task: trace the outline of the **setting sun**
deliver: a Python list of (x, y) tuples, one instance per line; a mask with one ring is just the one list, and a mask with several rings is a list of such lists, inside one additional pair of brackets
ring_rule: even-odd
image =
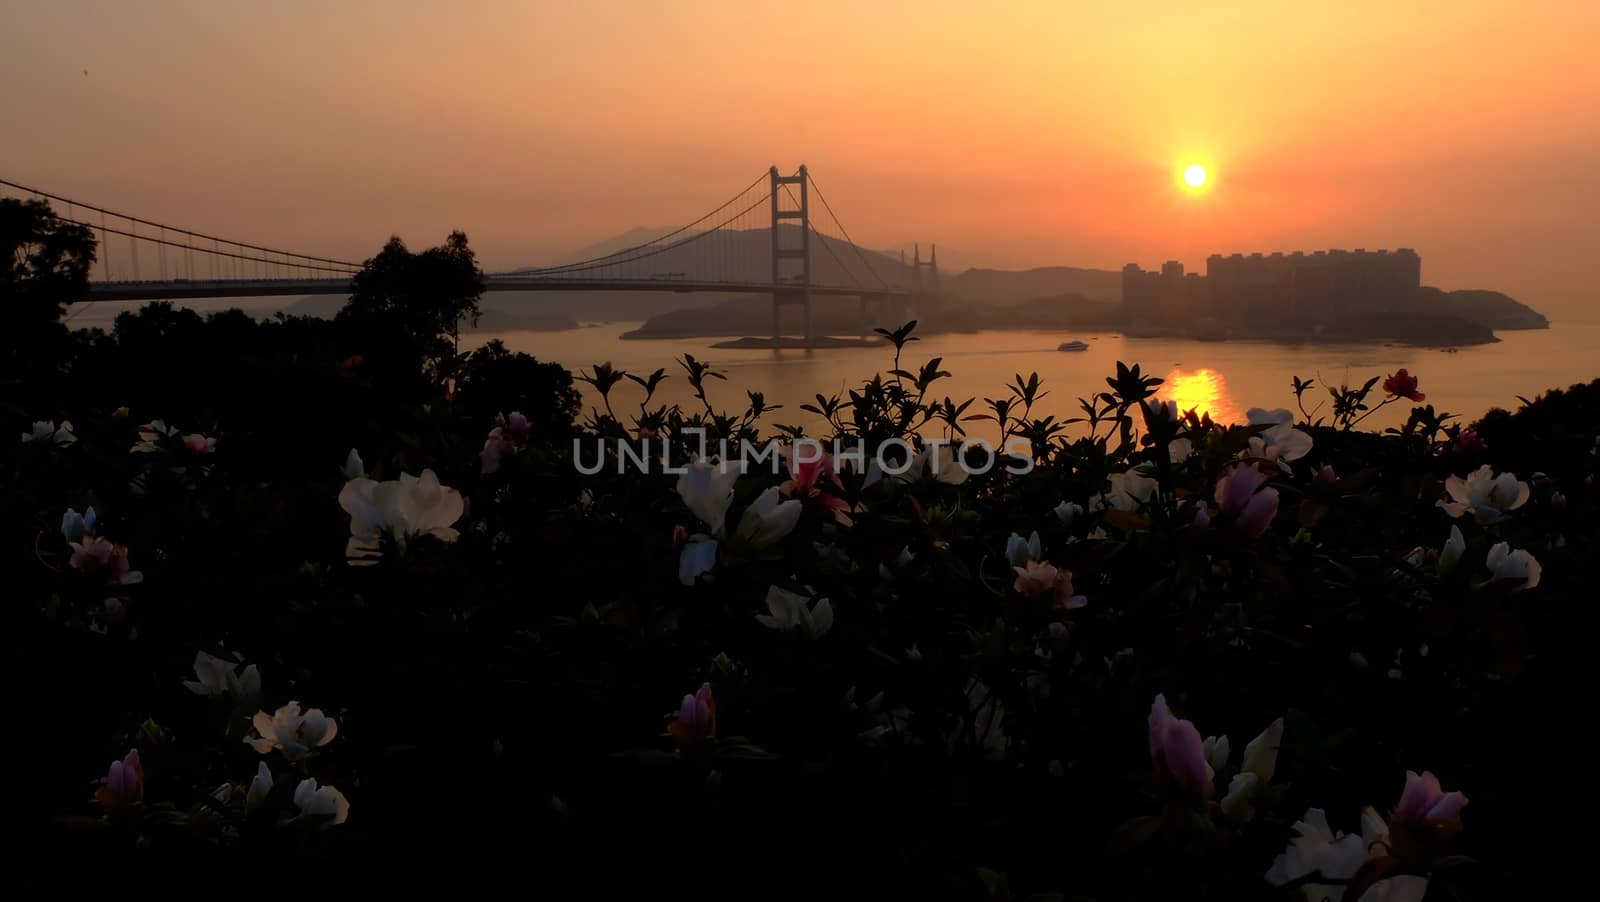
[(1186, 167), (1183, 173), (1183, 179), (1186, 185), (1192, 188), (1200, 188), (1206, 185), (1209, 177), (1206, 168), (1199, 164), (1191, 164)]

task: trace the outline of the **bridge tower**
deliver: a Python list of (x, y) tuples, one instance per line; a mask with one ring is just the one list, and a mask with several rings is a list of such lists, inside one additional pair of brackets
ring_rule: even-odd
[(940, 284), (937, 260), (937, 248), (935, 243), (931, 248), (929, 261), (922, 261), (920, 254), (920, 245), (914, 245), (913, 270), (914, 289), (917, 294), (923, 296), (938, 296), (940, 292)]
[[(794, 176), (782, 176), (776, 166), (770, 168), (773, 308), (773, 346), (779, 348), (782, 335), (781, 310), (784, 305), (798, 305), (802, 308), (804, 341), (807, 348), (813, 344), (811, 312), (811, 257), (808, 194), (809, 179), (806, 166), (801, 165)], [(781, 225), (787, 221), (798, 221), (799, 247), (794, 247), (784, 240)], [(780, 192), (794, 197), (790, 184), (798, 187), (797, 209), (786, 209), (780, 203)]]

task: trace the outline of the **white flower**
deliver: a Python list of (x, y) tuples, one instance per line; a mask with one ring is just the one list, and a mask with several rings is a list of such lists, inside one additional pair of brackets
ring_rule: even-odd
[(1099, 511), (1108, 508), (1130, 512), (1137, 511), (1142, 504), (1148, 503), (1158, 488), (1158, 480), (1142, 475), (1136, 468), (1120, 473), (1109, 474), (1110, 488), (1102, 494), (1091, 499), (1091, 510)]
[(1230, 744), (1227, 735), (1207, 737), (1202, 744), (1206, 760), (1213, 773), (1224, 768), (1230, 756)]
[(258, 668), (252, 664), (244, 668), (242, 674), (235, 672), (235, 662), (202, 651), (197, 653), (194, 664), (197, 679), (182, 684), (196, 694), (214, 698), (230, 695), (241, 701), (249, 701), (258, 696), (260, 689), (260, 676)]
[(1293, 475), (1293, 470), (1287, 459), (1281, 456), (1282, 447), (1270, 444), (1260, 436), (1250, 436), (1247, 441), (1247, 448), (1240, 451), (1236, 457), (1241, 460), (1252, 461), (1264, 461), (1275, 465), (1286, 474)]
[(337, 735), (337, 722), (332, 718), (326, 717), (320, 709), (310, 709), (302, 713), (298, 701), (291, 701), (271, 715), (259, 710), (251, 720), (258, 738), (245, 737), (245, 741), (261, 754), (266, 754), (275, 748), (280, 749), (285, 759), (293, 761), (302, 759), (314, 748), (326, 745)]
[(1013, 533), (1008, 540), (1006, 550), (1006, 556), (1009, 563), (1015, 567), (1025, 566), (1029, 561), (1043, 561), (1041, 541), (1038, 532), (1034, 531), (1025, 541), (1019, 534)]
[(1465, 550), (1465, 539), (1458, 526), (1452, 524), (1450, 534), (1441, 551), (1437, 567), (1437, 573), (1442, 576), (1448, 574), (1454, 570)]
[(1508, 472), (1496, 476), (1490, 466), (1483, 465), (1463, 479), (1453, 475), (1447, 478), (1445, 486), (1451, 502), (1439, 501), (1435, 505), (1442, 508), (1452, 517), (1459, 517), (1470, 511), (1480, 525), (1489, 525), (1496, 522), (1508, 512), (1519, 508), (1529, 500), (1531, 490), (1528, 483), (1517, 480), (1514, 474)]
[(246, 811), (257, 809), (270, 794), (274, 784), (271, 771), (265, 761), (260, 761), (258, 765), (258, 769), (248, 788), (245, 801)]
[(146, 453), (159, 451), (162, 440), (180, 437), (180, 430), (174, 427), (168, 427), (163, 420), (157, 419), (141, 426), (137, 430), (140, 441), (131, 448), (130, 452)]
[(1071, 527), (1076, 518), (1084, 514), (1084, 506), (1071, 502), (1063, 501), (1052, 510), (1064, 526)]
[(1513, 551), (1507, 542), (1500, 542), (1490, 548), (1486, 560), (1486, 564), (1496, 580), (1515, 580), (1519, 583), (1511, 588), (1515, 590), (1532, 588), (1538, 585), (1542, 570), (1541, 566), (1528, 551), (1521, 549)]
[(454, 542), (459, 534), (452, 526), (464, 514), (464, 501), (456, 490), (441, 485), (431, 469), (424, 469), (420, 477), (402, 473), (400, 479), (380, 482), (362, 477), (347, 482), (339, 494), (339, 503), (351, 517), (351, 556), (375, 550), (377, 542), (384, 537), (392, 539), (403, 552), (408, 538), (428, 534), (446, 542)]
[(693, 586), (700, 575), (710, 571), (715, 565), (718, 546), (718, 541), (703, 534), (695, 534), (685, 545), (680, 556), (678, 573), (681, 584), (685, 586)]
[(1179, 437), (1171, 440), (1168, 444), (1169, 459), (1172, 464), (1181, 464), (1195, 453), (1192, 440), (1187, 437)]
[(94, 535), (97, 522), (97, 516), (93, 506), (86, 508), (82, 516), (73, 508), (67, 509), (62, 517), (61, 532), (65, 540), (70, 543), (81, 543), (85, 536)]
[(362, 477), (365, 473), (364, 463), (356, 448), (351, 448), (342, 469), (342, 474), (347, 481)]
[(1165, 401), (1153, 397), (1146, 399), (1143, 403), (1153, 420), (1165, 420), (1169, 422), (1177, 422), (1179, 415), (1177, 402), (1172, 400)]
[(777, 486), (764, 490), (743, 514), (736, 533), (739, 539), (757, 548), (767, 548), (780, 541), (795, 528), (801, 513), (802, 506), (799, 500), (779, 501), (780, 490)]
[(769, 590), (766, 600), (770, 615), (757, 615), (757, 620), (769, 628), (785, 632), (798, 631), (807, 638), (816, 639), (826, 634), (831, 628), (833, 621), (833, 611), (828, 598), (819, 599), (814, 606), (808, 607), (808, 597), (773, 586)]
[[(960, 458), (959, 448), (946, 445), (929, 445), (917, 454), (904, 478), (913, 479), (925, 476), (937, 482), (954, 485), (959, 485), (965, 482), (969, 475)], [(937, 468), (934, 458), (937, 453)]]
[(1227, 792), (1220, 805), (1224, 813), (1237, 820), (1249, 820), (1254, 814), (1253, 798), (1260, 787), (1268, 783), (1274, 774), (1284, 727), (1284, 720), (1279, 717), (1245, 747), (1240, 772), (1231, 779)]
[(341, 792), (331, 785), (319, 787), (314, 779), (308, 778), (297, 785), (293, 797), (294, 804), (299, 808), (301, 817), (326, 819), (325, 827), (341, 824), (347, 820), (350, 805)]
[(74, 443), (77, 439), (70, 421), (63, 420), (58, 428), (52, 421), (33, 421), (30, 432), (21, 433), (21, 442), (26, 443), (52, 443), (58, 446), (65, 446)]
[(1294, 415), (1287, 409), (1273, 409), (1252, 408), (1247, 411), (1248, 423), (1253, 426), (1269, 426), (1259, 434), (1265, 445), (1276, 449), (1276, 460), (1293, 461), (1303, 457), (1313, 448), (1314, 440), (1310, 434), (1296, 429), (1294, 425)]
[[(1371, 854), (1384, 854), (1387, 849), (1387, 824), (1369, 807), (1362, 812), (1360, 835), (1336, 833), (1329, 826), (1323, 809), (1313, 808), (1293, 828), (1296, 834), (1286, 851), (1277, 857), (1265, 875), (1266, 881), (1275, 886), (1281, 886), (1317, 873), (1326, 880), (1347, 881), (1365, 864)], [(1343, 891), (1342, 884), (1303, 884), (1306, 900), (1341, 900)]]
[(677, 482), (676, 489), (686, 506), (709, 527), (714, 535), (720, 535), (724, 528), (726, 513), (733, 497), (733, 486), (739, 475), (739, 465), (725, 460), (715, 464), (705, 458), (700, 458), (687, 465)]

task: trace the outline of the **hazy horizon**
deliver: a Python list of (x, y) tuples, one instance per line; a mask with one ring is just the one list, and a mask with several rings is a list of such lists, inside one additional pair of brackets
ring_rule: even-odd
[[(1600, 106), (1600, 16), (1573, 3), (1367, 4), (1289, 15), (1270, 3), (1239, 4), (1225, 13), (1177, 2), (1107, 10), (1045, 2), (997, 6), (976, 18), (958, 6), (915, 4), (547, 4), (347, 2), (330, 9), (300, 1), (253, 9), (183, 1), (135, 5), (83, 1), (9, 5), (0, 44), (0, 72), (13, 87), (0, 102), (8, 128), (0, 159), (2, 177), (193, 228), (314, 253), (364, 259), (393, 232), (420, 246), (462, 227), (491, 270), (551, 259), (638, 227), (677, 225), (714, 207), (767, 168), (807, 164), (860, 245), (879, 250), (939, 243), (946, 266), (1115, 268), (1178, 259), (1199, 270), (1210, 252), (1412, 246), (1421, 253), (1426, 284), (1503, 290), (1556, 317), (1588, 314), (1593, 249), (1600, 245)], [(1205, 194), (1181, 191), (1175, 174), (1189, 161), (1207, 164), (1214, 182)]]

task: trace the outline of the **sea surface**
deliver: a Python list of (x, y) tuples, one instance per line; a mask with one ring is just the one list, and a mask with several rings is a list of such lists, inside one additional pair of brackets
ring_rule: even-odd
[[(1119, 333), (1056, 333), (995, 329), (975, 333), (927, 335), (907, 346), (901, 365), (913, 371), (932, 356), (952, 375), (935, 383), (933, 394), (958, 400), (977, 398), (969, 414), (985, 406), (981, 398), (1004, 398), (1016, 376), (1038, 372), (1048, 392), (1034, 412), (1061, 418), (1078, 415), (1077, 399), (1104, 389), (1118, 362), (1138, 363), (1146, 373), (1165, 379), (1159, 394), (1224, 421), (1242, 421), (1249, 407), (1294, 407), (1291, 376), (1315, 379), (1318, 386), (1306, 395), (1306, 409), (1328, 408), (1325, 385), (1354, 384), (1404, 368), (1417, 377), (1429, 403), (1471, 421), (1493, 407), (1516, 408), (1519, 397), (1600, 377), (1600, 322), (1557, 322), (1547, 330), (1503, 331), (1500, 342), (1450, 351), (1384, 344), (1291, 344), (1261, 341), (1208, 342), (1186, 339), (1130, 338)], [(600, 361), (643, 375), (664, 367), (672, 378), (663, 383), (655, 403), (697, 404), (676, 359), (687, 353), (710, 363), (728, 378), (710, 382), (710, 401), (720, 409), (743, 410), (747, 390), (763, 392), (767, 403), (784, 405), (768, 416), (772, 422), (801, 423), (817, 433), (815, 418), (797, 408), (819, 394), (840, 394), (893, 365), (892, 346), (816, 350), (712, 349), (718, 338), (622, 340), (617, 336), (641, 325), (636, 321), (612, 321), (561, 332), (477, 331), (463, 335), (463, 344), (499, 339), (510, 348), (584, 372)], [(184, 302), (200, 311), (235, 308), (266, 317), (294, 300), (282, 298), (238, 298)], [(109, 327), (116, 313), (137, 304), (78, 304), (71, 310), (74, 327)], [(627, 381), (613, 390), (612, 405), (620, 417), (637, 412), (643, 389)], [(1383, 427), (1402, 422), (1411, 405), (1397, 402), (1377, 412), (1364, 425)], [(1085, 352), (1059, 352), (1056, 346), (1074, 338), (1090, 344)], [(600, 402), (584, 384), (586, 404)], [(974, 434), (988, 434), (977, 423)]]

